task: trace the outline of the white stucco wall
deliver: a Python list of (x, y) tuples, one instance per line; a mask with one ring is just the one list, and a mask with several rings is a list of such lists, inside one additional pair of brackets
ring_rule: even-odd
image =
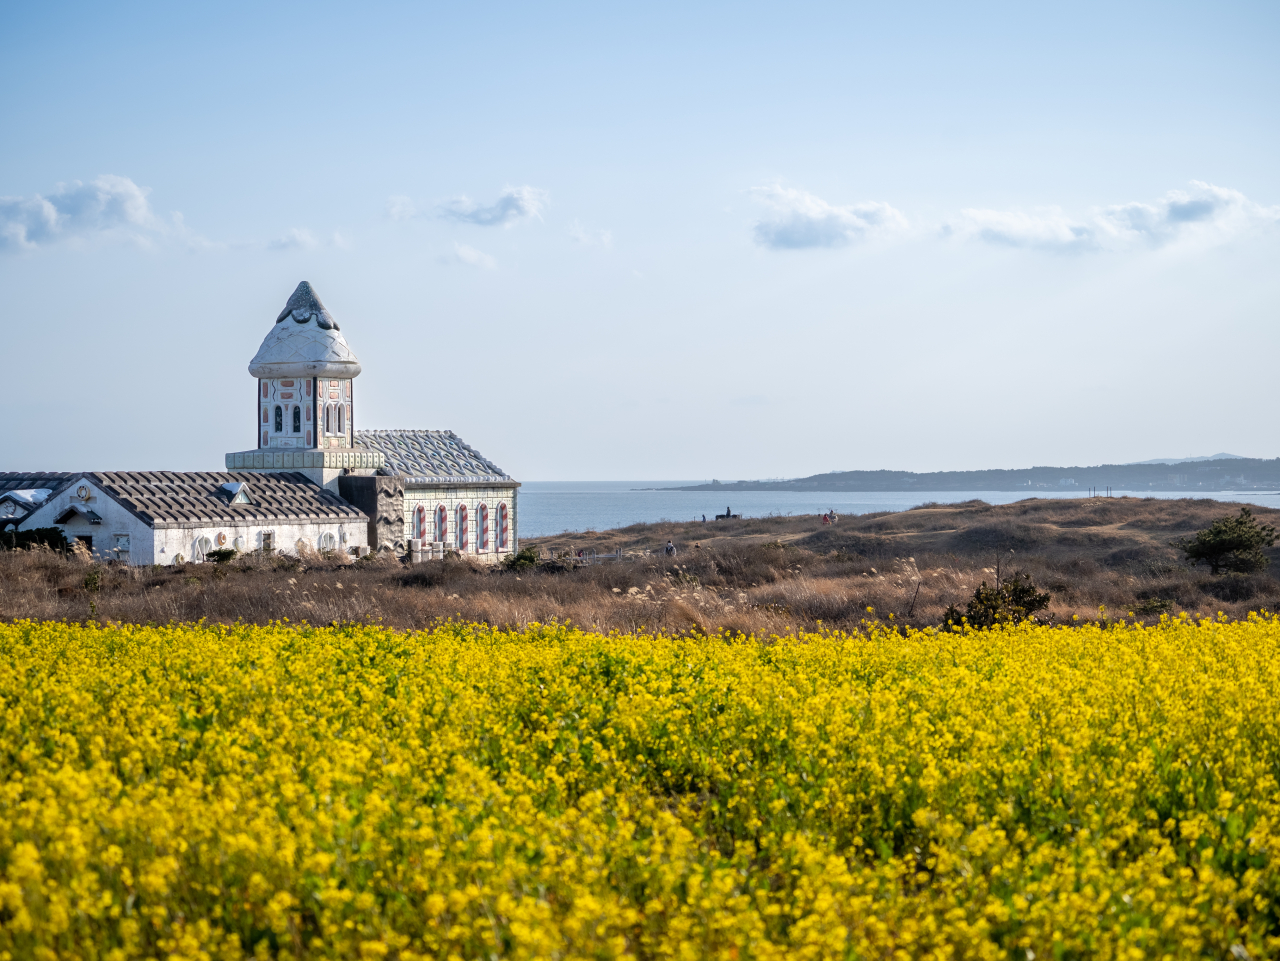
[[(274, 534), (274, 549), (292, 554), (297, 552), (297, 541), (302, 540), (311, 550), (319, 550), (322, 534), (333, 533), (337, 542), (337, 548), (344, 551), (368, 546), (367, 521), (331, 521), (311, 523), (283, 522), (266, 522), (249, 526), (236, 526), (228, 524), (161, 529), (155, 530), (153, 555), (158, 559), (139, 563), (173, 564), (176, 556), (180, 555), (188, 562), (196, 556), (196, 543), (202, 537), (207, 537), (215, 549), (236, 548), (244, 552), (262, 549), (264, 533)], [(239, 538), (244, 540), (243, 546), (236, 545)], [(219, 544), (219, 534), (225, 539)]]
[[(127, 535), (129, 539), (129, 561), (133, 564), (155, 564), (152, 531), (148, 525), (105, 494), (89, 479), (81, 479), (50, 498), (20, 524), (23, 529), (59, 527), (70, 542), (81, 536), (92, 538), (91, 552), (99, 559), (109, 559), (119, 556), (111, 549), (115, 546), (117, 536)], [(102, 517), (101, 523), (92, 523), (79, 514), (61, 524), (53, 521), (73, 503), (84, 507)], [(89, 494), (87, 498), (76, 496), (80, 487), (88, 488)]]

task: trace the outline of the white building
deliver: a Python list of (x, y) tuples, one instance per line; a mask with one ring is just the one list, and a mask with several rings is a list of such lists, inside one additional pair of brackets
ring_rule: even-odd
[(414, 539), (438, 555), (448, 549), (493, 563), (517, 549), (517, 482), (450, 431), (410, 430), (356, 430), (356, 379), (362, 368), (337, 324), (307, 281), (299, 284), (248, 367), (257, 382), (256, 448), (225, 455), (228, 471), (297, 471), (344, 497), (371, 517), (368, 538), (370, 547), (405, 552)]
[(362, 368), (331, 315), (306, 281), (299, 284), (248, 367), (255, 380), (255, 448), (224, 455), (227, 472), (110, 472), (71, 474), (0, 474), (0, 527), (57, 527), (98, 555), (146, 565), (202, 559), (208, 550), (225, 548), (297, 551), (307, 547), (359, 552), (360, 548), (406, 552), (414, 540), (437, 556), (450, 549), (492, 563), (517, 550), (516, 497), (519, 484), (450, 431), (406, 430), (355, 430), (355, 380)]
[[(300, 475), (287, 473), (258, 474), (213, 472), (91, 472), (70, 475), (21, 521), (18, 529), (59, 528), (70, 542), (80, 541), (93, 555), (138, 564), (173, 564), (186, 560), (203, 561), (210, 550), (233, 548), (241, 552), (283, 550), (289, 552), (340, 550), (356, 553), (367, 546), (368, 517), (332, 492), (318, 487)], [(11, 481), (14, 475), (0, 475), (0, 479)]]

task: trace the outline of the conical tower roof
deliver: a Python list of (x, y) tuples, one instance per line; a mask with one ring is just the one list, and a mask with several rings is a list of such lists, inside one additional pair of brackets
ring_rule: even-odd
[(338, 325), (321, 302), (309, 282), (301, 281), (247, 368), (252, 376), (261, 378), (302, 377), (315, 376), (353, 378), (361, 372), (359, 362), (340, 331)]

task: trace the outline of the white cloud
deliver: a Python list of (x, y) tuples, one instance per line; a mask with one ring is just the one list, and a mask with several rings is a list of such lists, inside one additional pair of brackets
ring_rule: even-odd
[(1262, 207), (1237, 191), (1194, 180), (1188, 190), (1173, 190), (1153, 203), (1136, 202), (1096, 208), (1085, 217), (1071, 218), (1056, 207), (1029, 212), (964, 209), (957, 221), (943, 227), (946, 234), (1008, 246), (1062, 252), (1166, 245), (1174, 242), (1215, 243), (1250, 230), (1276, 226), (1280, 221), (1280, 207)]
[(414, 217), (419, 213), (411, 197), (400, 195), (392, 195), (387, 202), (387, 214), (394, 220), (406, 220)]
[(295, 227), (286, 232), (283, 236), (267, 243), (268, 248), (274, 250), (313, 249), (319, 246), (320, 242), (311, 232), (305, 229)]
[(1093, 226), (1071, 220), (1059, 208), (1044, 208), (1030, 212), (963, 209), (960, 222), (944, 225), (943, 234), (976, 238), (992, 244), (1063, 252), (1093, 249), (1099, 246)]
[(885, 235), (905, 230), (908, 224), (904, 215), (887, 203), (871, 201), (842, 206), (837, 206), (806, 192), (777, 185), (755, 187), (751, 192), (757, 199), (772, 208), (775, 213), (773, 218), (757, 222), (753, 230), (757, 244), (774, 249), (796, 249), (818, 247), (837, 247), (878, 235)]
[(267, 249), (280, 251), (293, 250), (311, 250), (321, 247), (331, 247), (343, 250), (350, 249), (350, 245), (340, 232), (335, 231), (329, 238), (318, 237), (308, 229), (293, 227), (280, 237), (266, 243)]
[(169, 228), (154, 216), (146, 196), (147, 190), (138, 186), (130, 178), (103, 174), (87, 185), (79, 181), (58, 185), (48, 196), (37, 194), (27, 197), (0, 197), (0, 249), (30, 249), (66, 240), (104, 234), (110, 234), (145, 242), (152, 236), (165, 233)]
[(439, 207), (440, 217), (481, 226), (509, 226), (519, 220), (531, 217), (540, 217), (542, 211), (549, 202), (549, 194), (545, 191), (527, 185), (519, 187), (506, 187), (493, 204), (484, 207), (463, 196)]
[(585, 227), (581, 222), (575, 219), (569, 226), (569, 234), (574, 241), (585, 245), (599, 245), (606, 248), (612, 246), (612, 235), (610, 230), (596, 230)]
[(493, 257), (468, 245), (454, 242), (454, 262), (490, 270), (497, 268), (497, 262)]

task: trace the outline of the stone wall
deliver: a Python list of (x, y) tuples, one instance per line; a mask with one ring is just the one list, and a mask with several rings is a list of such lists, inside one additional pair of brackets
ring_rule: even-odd
[(370, 550), (390, 549), (399, 554), (407, 550), (404, 534), (405, 501), (403, 481), (399, 477), (345, 475), (338, 478), (338, 494), (345, 500), (370, 517), (367, 539)]

